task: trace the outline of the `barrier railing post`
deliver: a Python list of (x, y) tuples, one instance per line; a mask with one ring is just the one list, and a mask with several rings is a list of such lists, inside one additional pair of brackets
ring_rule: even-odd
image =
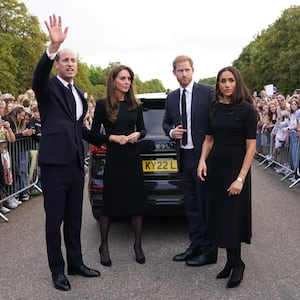
[[(10, 198), (16, 196), (25, 191), (29, 191), (29, 189), (33, 187), (42, 193), (42, 189), (37, 185), (39, 180), (38, 168), (37, 164), (38, 146), (38, 142), (30, 138), (24, 138), (12, 143), (8, 143), (8, 152), (10, 155), (12, 169), (13, 181), (11, 185), (6, 186), (7, 190), (6, 197), (0, 200), (0, 204), (4, 202)], [(25, 166), (24, 170), (20, 170), (19, 165), (20, 160), (25, 157)], [(31, 151), (36, 151), (33, 159), (30, 158), (29, 155)], [(0, 212), (0, 217), (7, 221), (9, 219)], [(26, 180), (22, 180), (21, 175), (23, 175)], [(23, 152), (24, 157), (20, 156)], [(29, 176), (31, 171), (31, 177)]]
[(295, 158), (296, 156), (295, 164), (294, 168), (295, 168), (294, 172), (295, 176), (295, 181), (288, 187), (291, 188), (300, 183), (300, 132), (298, 131), (296, 131), (297, 141), (298, 146), (296, 151)]
[(1, 213), (0, 214), (1, 219), (2, 218), (7, 222), (8, 222), (8, 218), (6, 217)]
[[(280, 180), (283, 181), (292, 175), (296, 173), (295, 165), (298, 166), (299, 171), (300, 151), (300, 136), (298, 136), (298, 149), (296, 153), (292, 144), (293, 139), (289, 139), (288, 143), (283, 145), (280, 149), (274, 149), (274, 139), (270, 133), (269, 139), (269, 143), (262, 143), (266, 146), (261, 149), (263, 151), (258, 154), (260, 158), (262, 158), (258, 165), (259, 166), (265, 165), (264, 170), (275, 164), (277, 167), (281, 168), (280, 173), (283, 173), (285, 175)], [(298, 174), (294, 180), (289, 186), (290, 189), (300, 182), (300, 177), (299, 179), (300, 174)], [(292, 163), (291, 156), (294, 156), (295, 163)], [(261, 139), (261, 135), (257, 138)], [(268, 140), (265, 137), (265, 142)], [(269, 145), (269, 151), (267, 151), (268, 147)], [(269, 152), (268, 154), (265, 152)]]

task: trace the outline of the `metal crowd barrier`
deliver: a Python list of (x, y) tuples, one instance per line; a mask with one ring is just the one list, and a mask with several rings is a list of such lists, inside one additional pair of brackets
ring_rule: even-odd
[[(12, 177), (12, 183), (2, 188), (2, 192), (4, 191), (6, 196), (0, 200), (0, 203), (2, 203), (10, 198), (18, 195), (24, 191), (34, 188), (42, 194), (42, 189), (38, 186), (39, 176), (37, 161), (39, 143), (30, 137), (26, 138), (20, 139), (13, 143), (7, 143), (7, 149), (10, 157)], [(300, 172), (299, 168), (300, 156), (300, 135), (295, 131), (290, 132), (289, 142), (282, 145), (279, 150), (275, 148), (274, 139), (269, 131), (257, 134), (259, 149), (257, 155), (260, 159), (259, 166), (264, 165), (264, 170), (274, 165), (284, 170), (281, 181), (283, 181), (292, 175), (297, 173), (297, 179), (289, 185), (290, 189), (300, 182)], [(0, 217), (7, 221), (8, 221), (7, 217), (0, 213)], [(84, 163), (88, 164), (88, 157)]]
[(297, 179), (294, 180), (289, 186), (290, 189), (300, 182), (300, 172), (299, 168), (300, 156), (300, 136), (295, 129), (289, 132), (288, 142), (282, 143), (282, 147), (275, 147), (275, 138), (270, 131), (259, 132), (257, 135), (257, 139), (258, 151), (257, 155), (260, 159), (259, 166), (264, 166), (264, 170), (268, 168), (275, 165), (280, 171), (281, 168), (281, 174), (283, 174), (281, 181), (285, 180), (291, 176), (296, 175)]
[[(27, 190), (30, 195), (30, 189), (34, 187), (37, 190), (42, 193), (41, 189), (38, 185), (39, 179), (38, 164), (37, 166), (38, 147), (39, 145), (37, 141), (29, 137), (20, 139), (13, 143), (7, 143), (7, 149), (9, 154), (10, 160), (10, 164), (12, 176), (12, 180), (11, 184), (6, 185), (2, 187), (2, 192), (4, 192), (5, 196), (4, 198), (0, 200), (0, 204), (12, 197), (16, 196)], [(8, 221), (7, 217), (0, 213), (0, 217), (7, 221)]]

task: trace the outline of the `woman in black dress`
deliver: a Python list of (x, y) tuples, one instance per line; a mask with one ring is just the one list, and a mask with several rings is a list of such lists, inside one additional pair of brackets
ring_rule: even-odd
[[(230, 66), (220, 70), (217, 77), (215, 100), (211, 104), (211, 110), (208, 119), (208, 130), (202, 148), (202, 153), (198, 167), (198, 176), (204, 181), (207, 175), (208, 195), (215, 208), (210, 227), (217, 247), (226, 248), (227, 256), (227, 261), (223, 270), (218, 274), (216, 278), (226, 278), (231, 275), (226, 287), (231, 288), (239, 285), (243, 277), (245, 265), (241, 258), (241, 242), (250, 243), (252, 233), (251, 228), (251, 178), (250, 169), (256, 149), (256, 127), (257, 119), (252, 97), (248, 89), (245, 85), (239, 71), (235, 68)], [(209, 159), (206, 165), (208, 155)]]
[(146, 211), (147, 207), (147, 198), (144, 184), (141, 161), (137, 140), (143, 138), (146, 134), (143, 118), (142, 108), (136, 97), (132, 83), (135, 75), (129, 67), (122, 65), (116, 65), (111, 70), (108, 76), (107, 87), (107, 94), (106, 99), (97, 101), (91, 130), (96, 136), (102, 127), (104, 128), (107, 147), (106, 161), (104, 173), (103, 210), (99, 220), (101, 236), (101, 244), (99, 250), (100, 254), (101, 264), (105, 266), (111, 266), (111, 261), (108, 246), (108, 236), (110, 225), (111, 216), (131, 216), (135, 238), (134, 249), (137, 262), (143, 264), (146, 260), (141, 245), (142, 227), (143, 215)]

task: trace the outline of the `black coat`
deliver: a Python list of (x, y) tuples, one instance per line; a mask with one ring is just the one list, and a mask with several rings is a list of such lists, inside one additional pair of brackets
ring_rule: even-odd
[(54, 60), (49, 59), (46, 53), (43, 54), (35, 70), (32, 85), (32, 87), (36, 95), (41, 118), (41, 136), (39, 150), (39, 164), (46, 164), (67, 165), (74, 161), (75, 156), (79, 154), (79, 160), (83, 165), (84, 157), (84, 151), (82, 138), (88, 138), (89, 132), (83, 125), (83, 119), (87, 111), (87, 104), (82, 91), (75, 87), (82, 101), (83, 109), (83, 114), (77, 122), (70, 107), (67, 95), (68, 91), (66, 87), (60, 82), (56, 76), (50, 78), (50, 72), (53, 66)]
[[(214, 94), (214, 90), (212, 86), (203, 84), (194, 83), (193, 88), (192, 94), (191, 115), (191, 134), (195, 152), (197, 157), (197, 161), (199, 160), (201, 153), (202, 144), (204, 140), (206, 132), (209, 108), (210, 103), (209, 99), (213, 99)], [(181, 124), (182, 124), (179, 107), (180, 97), (180, 90), (179, 88), (167, 95), (166, 106), (166, 110), (163, 121), (163, 128), (167, 136), (169, 136), (170, 130)], [(180, 140), (176, 140), (176, 144), (177, 156), (179, 167), (180, 165)]]

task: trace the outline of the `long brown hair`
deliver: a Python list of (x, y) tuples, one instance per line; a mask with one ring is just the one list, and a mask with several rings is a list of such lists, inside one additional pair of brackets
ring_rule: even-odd
[(26, 127), (25, 119), (23, 119), (19, 121), (17, 116), (23, 112), (27, 113), (26, 112), (25, 109), (21, 106), (17, 106), (10, 112), (8, 116), (10, 117), (14, 124), (16, 128), (16, 133), (19, 133), (23, 131)]
[(123, 65), (119, 64), (121, 65), (117, 65), (113, 66), (108, 75), (107, 83), (106, 108), (107, 113), (110, 121), (114, 122), (116, 121), (120, 106), (119, 100), (116, 98), (115, 94), (114, 81), (119, 73), (123, 70), (127, 70), (129, 72), (131, 79), (131, 84), (129, 89), (127, 93), (125, 93), (125, 99), (124, 99), (129, 105), (129, 110), (133, 110), (136, 109), (139, 104), (140, 104), (138, 100), (135, 96), (135, 90), (133, 85), (134, 75), (133, 71), (127, 66)]
[[(274, 101), (270, 101), (268, 105), (268, 114), (267, 112), (268, 116), (268, 121), (271, 122), (272, 122), (273, 118), (273, 115), (275, 115), (276, 117), (275, 119), (277, 119), (277, 105), (276, 104)], [(275, 107), (275, 112), (273, 113), (271, 112), (270, 107), (272, 105), (276, 106)]]

